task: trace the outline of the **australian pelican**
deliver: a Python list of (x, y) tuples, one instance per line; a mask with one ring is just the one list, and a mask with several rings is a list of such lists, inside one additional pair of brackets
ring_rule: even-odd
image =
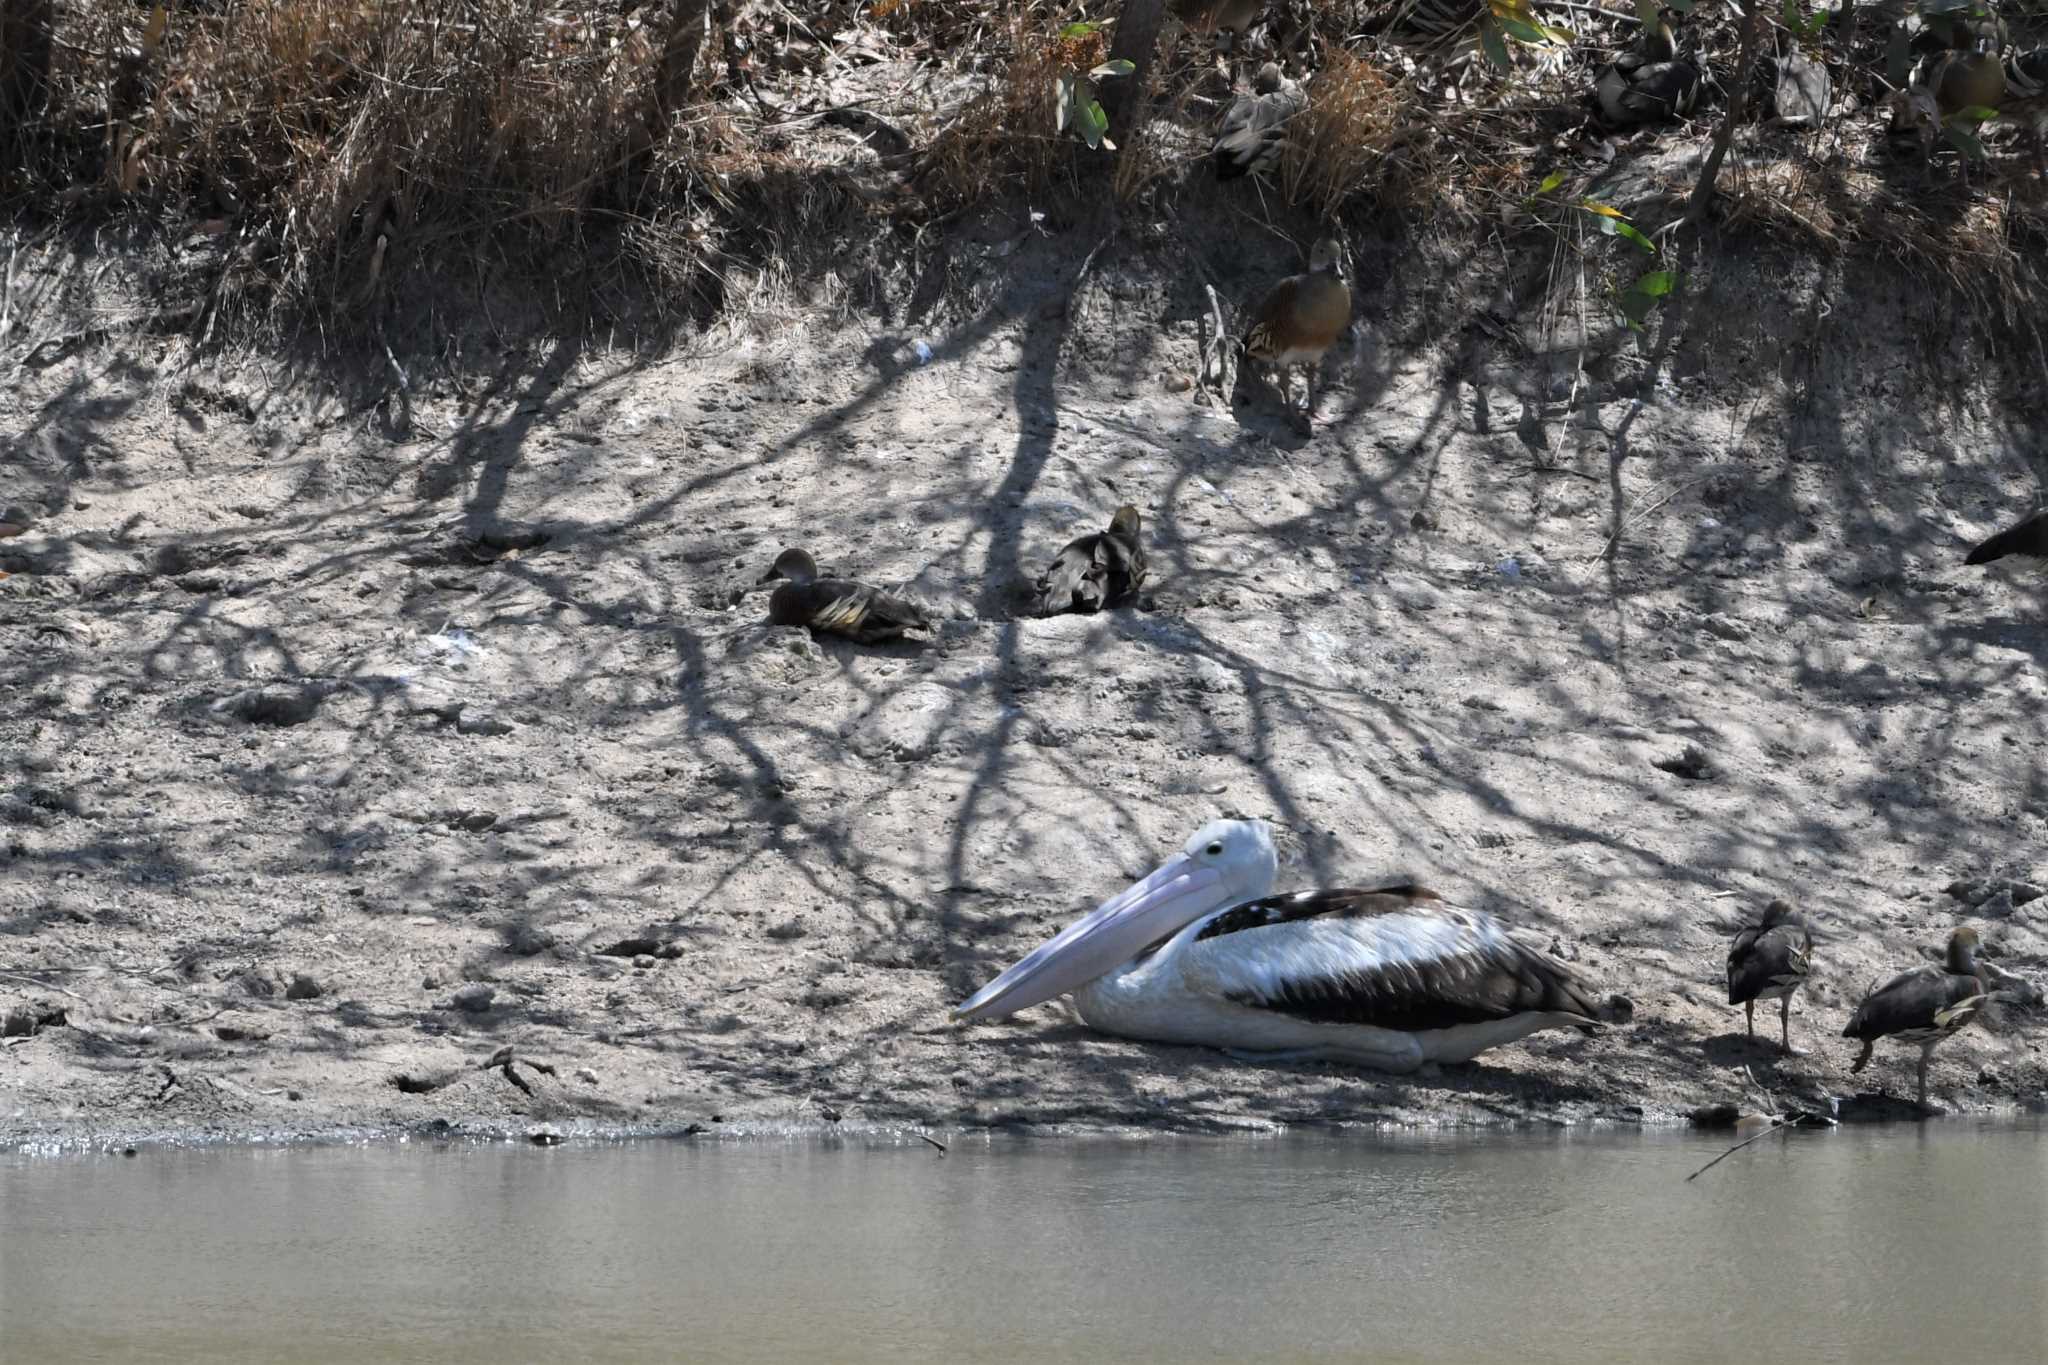
[(1268, 827), (1261, 821), (1215, 821), (1199, 830), (1173, 858), (1016, 963), (952, 1012), (963, 1022), (999, 1018), (1070, 992), (1082, 1021), (1101, 1031), (1148, 1040), (1219, 1047), (1233, 1051), (1340, 1060), (1400, 1074), (1432, 1062), (1460, 1062), (1545, 1028), (1576, 1027), (1592, 1033), (1599, 1011), (1589, 987), (1561, 962), (1515, 938), (1493, 916), (1451, 905), (1411, 881), (1270, 896), (1278, 861)]

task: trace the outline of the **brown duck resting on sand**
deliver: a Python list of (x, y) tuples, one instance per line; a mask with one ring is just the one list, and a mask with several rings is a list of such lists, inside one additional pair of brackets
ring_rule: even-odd
[(1894, 155), (1927, 157), (1933, 153), (1946, 125), (1967, 109), (1999, 110), (2006, 100), (2006, 66), (1996, 49), (1995, 38), (1980, 38), (1971, 51), (1944, 50), (1927, 57), (1912, 74), (1907, 87), (1889, 97), (1890, 121), (1886, 136)]
[(930, 632), (933, 627), (922, 609), (905, 599), (856, 580), (820, 577), (816, 563), (805, 550), (787, 548), (758, 582), (765, 584), (784, 579), (769, 599), (770, 624), (807, 626), (811, 631), (835, 634), (866, 645), (901, 638), (907, 630)]
[(1987, 564), (2011, 555), (2021, 555), (2048, 560), (2048, 509), (2043, 509), (2024, 519), (2015, 525), (1986, 539), (1971, 550), (1964, 561), (1966, 565), (1974, 566)]
[(1277, 63), (1266, 62), (1255, 75), (1252, 93), (1239, 95), (1227, 109), (1212, 147), (1212, 158), (1217, 180), (1228, 181), (1248, 175), (1263, 175), (1274, 166), (1285, 143), (1288, 123), (1307, 107), (1307, 99), (1299, 86), (1286, 79)]
[(1351, 321), (1352, 296), (1342, 273), (1342, 246), (1335, 238), (1322, 238), (1312, 248), (1309, 273), (1283, 278), (1264, 296), (1253, 311), (1241, 341), (1241, 359), (1254, 367), (1270, 366), (1277, 371), (1276, 389), (1286, 404), (1288, 371), (1298, 363), (1307, 369), (1307, 385), (1302, 409), (1289, 415), (1304, 430), (1312, 423), (1317, 371), (1326, 354)]
[(1664, 10), (1655, 26), (1645, 29), (1634, 46), (1601, 71), (1595, 83), (1595, 100), (1601, 120), (1613, 129), (1663, 122), (1691, 113), (1703, 85), (1700, 67), (1681, 56), (1672, 22), (1675, 13)]
[(1739, 930), (1727, 958), (1728, 1002), (1745, 1004), (1748, 1035), (1754, 1037), (1754, 1011), (1757, 1000), (1779, 999), (1781, 1007), (1781, 1047), (1788, 1056), (1802, 1054), (1789, 1043), (1789, 1012), (1792, 996), (1806, 980), (1811, 970), (1812, 940), (1804, 918), (1785, 900), (1772, 900), (1758, 923)]
[(1046, 616), (1067, 612), (1090, 613), (1125, 600), (1141, 586), (1147, 575), (1146, 558), (1140, 541), (1141, 517), (1133, 505), (1120, 506), (1105, 531), (1084, 535), (1069, 542), (1036, 581), (1034, 599), (1037, 614)]
[(1872, 992), (1857, 1008), (1842, 1036), (1862, 1041), (1862, 1050), (1850, 1070), (1859, 1073), (1870, 1061), (1875, 1041), (1886, 1036), (1921, 1045), (1917, 1071), (1917, 1102), (1924, 1112), (1941, 1112), (1927, 1100), (1927, 1066), (1933, 1047), (1974, 1020), (1989, 997), (1975, 958), (1980, 939), (1975, 929), (1964, 925), (1951, 933), (1943, 965), (1924, 965), (1899, 974)]

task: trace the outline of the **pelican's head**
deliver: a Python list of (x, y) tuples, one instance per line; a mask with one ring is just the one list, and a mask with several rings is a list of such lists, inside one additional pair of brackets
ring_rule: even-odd
[(1277, 873), (1277, 856), (1268, 826), (1259, 820), (1218, 820), (1201, 827), (1175, 856), (1025, 957), (951, 1012), (960, 1022), (1000, 1018), (1074, 990), (1211, 913), (1267, 894)]
[(799, 548), (790, 548), (782, 551), (771, 567), (758, 582), (763, 583), (786, 579), (798, 583), (808, 583), (818, 578), (818, 569), (815, 561), (809, 553)]

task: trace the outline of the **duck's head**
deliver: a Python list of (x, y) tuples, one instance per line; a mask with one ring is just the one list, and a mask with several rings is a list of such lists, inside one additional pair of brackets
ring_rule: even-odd
[(1117, 509), (1110, 524), (1109, 530), (1114, 533), (1130, 537), (1138, 537), (1142, 525), (1140, 513), (1133, 505), (1124, 504)]
[(1323, 237), (1315, 242), (1310, 255), (1311, 272), (1340, 274), (1343, 260), (1343, 246), (1336, 237)]
[(1282, 70), (1277, 62), (1268, 61), (1260, 66), (1254, 76), (1252, 84), (1255, 92), (1259, 94), (1269, 94), (1279, 91), (1284, 79)]
[(799, 548), (789, 548), (780, 553), (771, 567), (758, 581), (762, 584), (785, 579), (798, 583), (808, 583), (818, 578), (818, 569), (815, 561), (807, 551)]

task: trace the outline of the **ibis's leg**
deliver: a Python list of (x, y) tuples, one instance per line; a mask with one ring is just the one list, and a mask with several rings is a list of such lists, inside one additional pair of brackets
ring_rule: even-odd
[(1796, 1048), (1789, 1042), (1789, 1013), (1791, 996), (1788, 994), (1781, 998), (1781, 1043), (1784, 1054), (1790, 1056), (1804, 1055), (1803, 1049)]
[(1928, 1102), (1927, 1069), (1932, 1050), (1932, 1044), (1923, 1046), (1917, 1069), (1917, 1106), (1924, 1112), (1936, 1112)]
[(1871, 1057), (1874, 1046), (1874, 1040), (1864, 1040), (1860, 1054), (1850, 1068), (1851, 1073), (1857, 1073), (1864, 1069)]
[(1747, 1035), (1754, 1037), (1754, 1000), (1745, 1002)]

